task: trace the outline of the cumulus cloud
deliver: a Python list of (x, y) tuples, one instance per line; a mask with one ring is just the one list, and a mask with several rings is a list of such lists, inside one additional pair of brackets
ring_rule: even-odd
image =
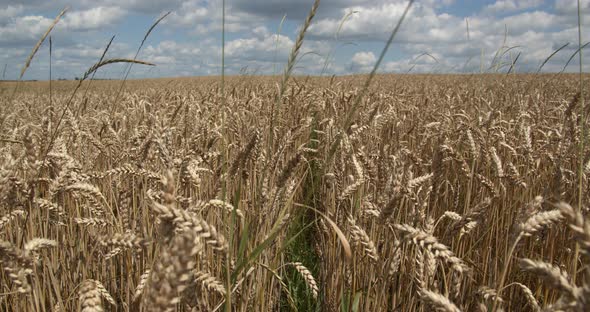
[(163, 21), (165, 23), (174, 23), (179, 25), (184, 26), (194, 25), (203, 21), (207, 19), (212, 14), (210, 6), (206, 6), (200, 5), (200, 1), (187, 1), (182, 3), (178, 10), (173, 11), (171, 17)]
[[(226, 70), (230, 73), (238, 73), (243, 71), (248, 68), (262, 74), (279, 73), (287, 62), (292, 49), (295, 43), (294, 39), (286, 35), (279, 35), (271, 33), (266, 28), (257, 28), (252, 31), (253, 35), (243, 38), (236, 39), (226, 42), (225, 55)], [(326, 60), (330, 46), (324, 42), (310, 41), (304, 41), (295, 64), (294, 72), (300, 74), (316, 74), (320, 73)], [(219, 53), (219, 49), (215, 52)]]
[(5, 7), (0, 7), (0, 25), (6, 24), (7, 21), (12, 18), (19, 14), (23, 11), (23, 6), (21, 5), (13, 6), (15, 5), (9, 5)]
[(294, 42), (286, 36), (282, 35), (277, 36), (273, 35), (271, 36), (266, 36), (262, 38), (243, 38), (230, 41), (227, 43), (225, 52), (227, 56), (231, 57), (240, 56), (240, 57), (252, 60), (272, 60), (275, 54), (278, 54), (281, 59), (287, 56)]
[[(358, 12), (350, 16), (343, 24), (339, 18), (327, 18), (318, 20), (310, 28), (311, 35), (320, 38), (331, 38), (338, 31), (341, 38), (345, 39), (363, 41), (385, 40), (402, 15), (408, 3), (402, 2), (373, 5), (355, 6), (341, 10), (342, 15), (352, 12)], [(441, 41), (450, 42), (465, 38), (464, 19), (445, 13), (438, 13), (434, 7), (419, 3), (413, 6), (397, 37), (396, 42), (427, 42), (436, 43)]]
[(20, 17), (16, 17), (11, 20), (5, 25), (0, 25), (0, 42), (11, 43), (13, 44), (18, 43), (29, 42), (32, 40), (37, 40), (46, 30), (52, 23), (51, 19), (41, 16), (24, 16)]
[(91, 9), (79, 11), (75, 11), (67, 13), (63, 20), (59, 25), (60, 27), (64, 27), (71, 31), (81, 31), (103, 29), (118, 22), (122, 18), (126, 15), (126, 11), (118, 7), (106, 7), (100, 6)]
[(502, 12), (508, 12), (538, 7), (544, 3), (544, 0), (497, 0), (496, 2), (485, 7), (484, 11), (493, 13)]
[[(186, 0), (177, 9), (173, 11), (170, 17), (164, 20), (164, 24), (172, 25), (181, 28), (188, 28), (193, 33), (201, 35), (208, 34), (221, 31), (222, 25), (221, 26), (222, 12), (221, 1)], [(247, 31), (263, 25), (264, 21), (252, 14), (237, 9), (230, 4), (226, 4), (225, 23), (225, 32), (236, 32)]]
[(373, 52), (367, 51), (369, 52), (363, 51), (365, 52), (358, 52), (354, 54), (351, 60), (354, 65), (356, 65), (364, 67), (372, 65), (376, 62), (376, 58)]
[[(389, 61), (384, 65), (385, 70), (406, 70), (411, 67), (413, 71), (431, 71), (435, 68), (441, 71), (458, 71), (479, 68), (476, 63), (487, 69), (496, 52), (500, 50), (504, 59), (495, 61), (508, 62), (521, 52), (518, 65), (521, 70), (533, 70), (558, 46), (566, 42), (577, 42), (577, 37), (569, 29), (576, 30), (576, 16), (564, 13), (572, 10), (565, 3), (557, 2), (555, 7), (560, 6), (562, 13), (540, 10), (530, 10), (541, 5), (543, 1), (527, 0), (517, 2), (499, 1), (490, 6), (482, 8), (481, 14), (476, 12), (467, 18), (469, 26), (469, 41), (467, 34), (465, 18), (449, 13), (433, 5), (429, 6), (422, 2), (414, 6), (395, 40), (405, 54), (406, 61)], [(341, 26), (340, 20), (336, 18), (322, 18), (312, 26), (311, 33), (318, 40), (327, 39), (340, 29), (339, 35), (341, 39), (360, 43), (386, 40), (388, 33), (403, 11), (404, 7), (403, 3), (385, 3), (344, 8), (341, 12), (358, 11)], [(431, 55), (436, 55), (440, 62), (436, 64), (412, 64), (410, 55), (418, 55), (425, 52)], [(498, 10), (513, 11), (509, 14), (500, 16), (491, 13), (492, 7)], [(514, 48), (508, 52), (502, 53), (510, 47)], [(561, 60), (557, 57), (551, 61)], [(358, 69), (363, 67), (356, 63)]]
[[(186, 0), (168, 0), (164, 1), (160, 0), (79, 0), (74, 3), (69, 0), (53, 0), (49, 1), (45, 0), (19, 0), (17, 5), (27, 10), (48, 10), (55, 11), (55, 15), (65, 7), (68, 6), (75, 10), (86, 10), (101, 6), (104, 7), (119, 7), (130, 11), (139, 12), (146, 14), (157, 14), (163, 11), (175, 9)], [(14, 0), (0, 0), (0, 8), (10, 6), (14, 6)]]
[(103, 6), (107, 7), (116, 6), (127, 10), (139, 12), (152, 15), (160, 13), (163, 11), (173, 10), (178, 8), (179, 5), (186, 1), (184, 0), (168, 0), (164, 1), (160, 0), (114, 0), (100, 1), (100, 4), (98, 4), (96, 0), (83, 0), (82, 2), (89, 7), (93, 7), (99, 5)]
[[(125, 11), (116, 7), (107, 8), (103, 7), (98, 7), (92, 9), (80, 11), (74, 11), (67, 13), (57, 25), (51, 35), (59, 35), (63, 33), (78, 32), (83, 32), (93, 30), (102, 30), (118, 22), (121, 18), (125, 16)], [(45, 32), (53, 22), (54, 18), (37, 15), (26, 15), (24, 16), (15, 16), (7, 20), (7, 23), (0, 24), (0, 42), (12, 44), (30, 44), (37, 41)], [(4, 11), (10, 10), (10, 7)]]
[(186, 43), (179, 43), (175, 41), (170, 40), (166, 40), (161, 42), (155, 46), (150, 45), (146, 47), (142, 53), (148, 61), (156, 61), (156, 59), (161, 59), (165, 56), (168, 56), (167, 63), (171, 63), (176, 60), (177, 56), (180, 59), (187, 57), (193, 57), (201, 55), (201, 49), (194, 44)]
[[(288, 19), (300, 20), (305, 18), (313, 4), (314, 0), (303, 0), (299, 1), (281, 0), (235, 0), (235, 6), (238, 10), (263, 17), (279, 19), (286, 14)], [(361, 4), (367, 2), (362, 0), (324, 0), (321, 4), (318, 14), (323, 15), (330, 15), (331, 12), (336, 12), (343, 8)]]
[[(306, 17), (314, 1), (315, 0), (303, 0), (299, 1), (287, 0), (233, 0), (234, 5), (238, 10), (259, 16), (269, 18), (279, 19), (286, 13), (287, 18), (300, 21)], [(320, 7), (317, 13), (317, 17), (322, 18), (330, 17), (337, 18), (342, 15), (338, 13), (344, 9), (354, 7), (362, 7), (372, 5), (395, 4), (406, 5), (408, 0), (322, 0)], [(448, 6), (454, 3), (454, 0), (417, 0), (416, 4), (436, 8), (440, 8)]]

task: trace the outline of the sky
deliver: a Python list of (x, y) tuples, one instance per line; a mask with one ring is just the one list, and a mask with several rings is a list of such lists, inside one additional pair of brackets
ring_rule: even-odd
[[(154, 67), (134, 65), (129, 78), (145, 78), (220, 75), (221, 70), (222, 0), (20, 0), (0, 0), (0, 79), (16, 79), (27, 57), (37, 41), (64, 7), (70, 8), (51, 33), (52, 45), (52, 74), (54, 79), (79, 77), (100, 58), (111, 37), (116, 36), (105, 58), (133, 58), (147, 30), (163, 13), (172, 12), (151, 32), (137, 59), (155, 63)], [(567, 62), (578, 49), (577, 0), (495, 0), (483, 1), (439, 0), (416, 0), (379, 69), (383, 73), (454, 73), (507, 72), (516, 59), (513, 72), (536, 72), (547, 57), (559, 48), (567, 44), (543, 66), (541, 72), (579, 71), (578, 56)], [(295, 74), (310, 75), (341, 75), (370, 72), (406, 6), (407, 0), (323, 0), (307, 33), (295, 69)], [(226, 0), (225, 71), (229, 75), (279, 74), (284, 67), (300, 28), (314, 0)], [(49, 40), (45, 40), (23, 79), (49, 79)], [(582, 24), (582, 45), (590, 40), (590, 0), (581, 0)], [(99, 69), (96, 77), (116, 79), (123, 77), (124, 67), (115, 65)], [(585, 73), (590, 71), (590, 44), (582, 52)]]

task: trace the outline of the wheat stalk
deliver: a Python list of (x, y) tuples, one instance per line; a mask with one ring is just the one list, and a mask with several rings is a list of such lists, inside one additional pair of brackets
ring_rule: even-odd
[(194, 271), (194, 283), (199, 284), (211, 291), (214, 291), (218, 293), (223, 296), (227, 295), (226, 294), (226, 290), (224, 284), (215, 277), (208, 273), (203, 271)]
[(105, 310), (102, 305), (101, 294), (96, 285), (92, 280), (87, 280), (83, 282), (79, 292), (81, 308), (81, 312), (101, 312)]
[(180, 302), (182, 292), (189, 286), (192, 279), (192, 269), (195, 264), (195, 256), (201, 251), (202, 247), (198, 239), (198, 233), (192, 230), (188, 230), (180, 235), (178, 235), (172, 240), (170, 248), (163, 250), (158, 261), (150, 274), (147, 288), (143, 297), (143, 307), (148, 311), (173, 311), (176, 304)]
[(99, 62), (98, 62), (93, 65), (85, 72), (80, 80), (81, 81), (82, 81), (86, 80), (89, 76), (100, 68), (107, 65), (117, 63), (128, 63), (146, 65), (151, 66), (155, 66), (155, 64), (143, 61), (131, 59), (118, 58), (115, 58), (111, 59), (103, 60)]
[(580, 211), (577, 211), (567, 203), (561, 202), (555, 205), (559, 210), (563, 216), (567, 218), (569, 225), (569, 227), (572, 231), (576, 240), (581, 248), (581, 252), (587, 255), (590, 255), (590, 223), (585, 220)]
[(515, 282), (510, 285), (515, 285), (519, 287), (523, 292), (524, 293), (528, 303), (535, 312), (540, 312), (541, 310), (540, 306), (533, 293), (526, 285), (516, 282)]
[(438, 293), (423, 289), (420, 289), (418, 293), (420, 297), (420, 299), (432, 307), (435, 311), (456, 312), (462, 311), (453, 303), (446, 297)]
[(312, 274), (302, 263), (298, 262), (291, 262), (293, 263), (288, 263), (285, 265), (289, 265), (294, 267), (301, 275), (305, 281), (306, 284), (311, 291), (314, 299), (318, 299), (317, 298), (319, 291), (316, 281)]
[(24, 245), (25, 255), (29, 255), (32, 253), (37, 252), (42, 249), (53, 247), (57, 247), (58, 243), (54, 240), (52, 240), (44, 238), (35, 238), (30, 240)]
[(365, 231), (357, 225), (355, 223), (353, 219), (349, 218), (348, 220), (351, 227), (352, 241), (358, 244), (363, 246), (363, 249), (369, 258), (373, 261), (377, 261), (379, 258), (374, 242), (373, 242)]
[(527, 259), (520, 259), (519, 264), (522, 270), (530, 272), (535, 274), (549, 284), (562, 292), (572, 298), (576, 298), (579, 294), (579, 289), (569, 281), (570, 279), (567, 273), (548, 263), (542, 261)]
[(519, 225), (519, 235), (526, 236), (530, 236), (537, 232), (543, 228), (560, 221), (564, 217), (559, 209), (555, 209), (550, 211), (540, 212), (532, 216), (523, 223)]
[(198, 234), (199, 237), (204, 240), (206, 244), (211, 246), (216, 250), (226, 252), (228, 248), (225, 238), (220, 234), (218, 234), (217, 229), (195, 215), (191, 213), (165, 205), (160, 204), (156, 202), (152, 202), (152, 207), (161, 219), (170, 221), (180, 230), (184, 231), (188, 230), (193, 231)]
[(452, 251), (450, 251), (448, 247), (438, 242), (436, 238), (430, 234), (406, 224), (394, 224), (395, 229), (401, 232), (402, 239), (406, 241), (410, 241), (415, 245), (424, 249), (432, 253), (434, 256), (439, 258), (447, 263), (455, 270), (459, 272), (465, 272), (469, 271), (468, 266), (460, 259), (455, 256)]
[(148, 283), (150, 277), (151, 271), (151, 269), (146, 269), (142, 275), (140, 276), (138, 285), (136, 287), (133, 298), (132, 299), (134, 302), (141, 298), (142, 295), (145, 287)]
[(67, 7), (62, 10), (50, 25), (46, 31), (39, 40), (33, 48), (26, 61), (20, 73), (19, 80), (21, 80), (24, 75), (26, 71), (29, 67), (32, 60), (42, 44), (46, 38), (55, 26), (60, 20), (62, 16), (66, 13), (69, 8)]

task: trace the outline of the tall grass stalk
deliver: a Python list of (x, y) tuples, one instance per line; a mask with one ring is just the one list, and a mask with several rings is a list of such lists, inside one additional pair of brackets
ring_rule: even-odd
[[(113, 35), (104, 50), (100, 58), (98, 63), (102, 62), (111, 46), (111, 45), (114, 40), (115, 36)], [(89, 80), (89, 82), (82, 98), (85, 99), (90, 89), (91, 84), (96, 74), (96, 70), (95, 72), (94, 70)], [(80, 112), (84, 105), (80, 105), (76, 111), (75, 116), (78, 116)]]
[(271, 108), (271, 115), (269, 133), (269, 142), (267, 155), (272, 155), (274, 143), (274, 125), (276, 117), (279, 113), (281, 108), (282, 98), (287, 87), (287, 83), (291, 75), (306, 33), (315, 15), (320, 3), (320, 0), (315, 0), (310, 11), (299, 32), (294, 45), (291, 51), (286, 65), (284, 69), (281, 81), (279, 87), (279, 91)]
[(65, 7), (57, 16), (54, 20), (50, 25), (46, 31), (41, 37), (33, 48), (31, 52), (27, 58), (21, 70), (17, 83), (10, 99), (10, 103), (13, 100), (18, 88), (19, 84), (30, 65), (34, 57), (42, 44), (47, 37), (69, 8), (70, 7)]
[(333, 41), (332, 46), (330, 50), (326, 56), (324, 61), (324, 65), (322, 66), (322, 70), (319, 76), (323, 76), (323, 75), (327, 70), (329, 66), (330, 60), (335, 51), (338, 46), (339, 39), (339, 35), (343, 27), (345, 22), (355, 14), (359, 12), (360, 11), (350, 11), (343, 16), (341, 20), (335, 33)]
[[(148, 30), (144, 36), (132, 60), (136, 60), (141, 50), (147, 39), (155, 27), (166, 17), (172, 13), (169, 11), (164, 14), (153, 23)], [(112, 105), (113, 108), (116, 107), (116, 103), (119, 99), (119, 97), (122, 92), (133, 65), (133, 63), (129, 63), (125, 71), (125, 74), (122, 81), (114, 101)], [(113, 110), (111, 107), (111, 115)]]
[(276, 35), (275, 48), (275, 49), (273, 57), (273, 70), (272, 68), (273, 75), (277, 75), (276, 74), (277, 56), (280, 42), (280, 36), (282, 29), (282, 27), (287, 16), (288, 15), (284, 14), (278, 27)]
[(52, 39), (50, 35), (49, 37), (49, 96), (50, 106), (54, 105), (53, 104), (52, 97), (53, 99), (52, 84)]
[[(578, 183), (578, 198), (577, 211), (581, 211), (583, 203), (583, 196), (584, 192), (583, 185), (584, 163), (585, 153), (584, 154), (585, 144), (586, 121), (583, 75), (582, 27), (582, 20), (580, 0), (578, 0), (577, 3), (578, 30), (579, 62), (579, 86), (580, 100), (579, 106), (580, 122), (580, 129), (581, 133), (580, 135), (579, 160)], [(572, 280), (575, 285), (576, 280), (580, 247), (577, 242), (576, 245), (573, 261), (573, 272), (574, 272)]]
[(568, 46), (570, 43), (568, 42), (557, 49), (550, 54), (541, 64), (537, 70), (536, 73), (540, 73), (541, 70), (548, 61), (555, 55), (560, 51)]

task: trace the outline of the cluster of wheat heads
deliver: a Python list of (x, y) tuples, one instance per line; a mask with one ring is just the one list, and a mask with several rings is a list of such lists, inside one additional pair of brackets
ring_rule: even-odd
[[(26, 84), (11, 103), (3, 91), (0, 148), (0, 311), (225, 311), (275, 311), (314, 306), (324, 311), (542, 311), (588, 311), (590, 224), (586, 219), (588, 196), (582, 193), (584, 206), (576, 208), (580, 141), (575, 84), (570, 76), (548, 85), (545, 76), (379, 76), (360, 103), (350, 130), (343, 126), (362, 80), (357, 77), (294, 79), (287, 85), (270, 129), (271, 105), (276, 101), (276, 78), (227, 79), (226, 105), (222, 107), (217, 81), (208, 79), (129, 82), (128, 90), (112, 105), (117, 93), (117, 82), (94, 82), (85, 96), (77, 95), (67, 111), (51, 151), (43, 155), (72, 86), (64, 83), (55, 89), (52, 107), (49, 103), (46, 83)], [(589, 165), (581, 177), (585, 191)], [(274, 133), (274, 146), (268, 147), (270, 130)], [(290, 248), (295, 244), (309, 249)]]

